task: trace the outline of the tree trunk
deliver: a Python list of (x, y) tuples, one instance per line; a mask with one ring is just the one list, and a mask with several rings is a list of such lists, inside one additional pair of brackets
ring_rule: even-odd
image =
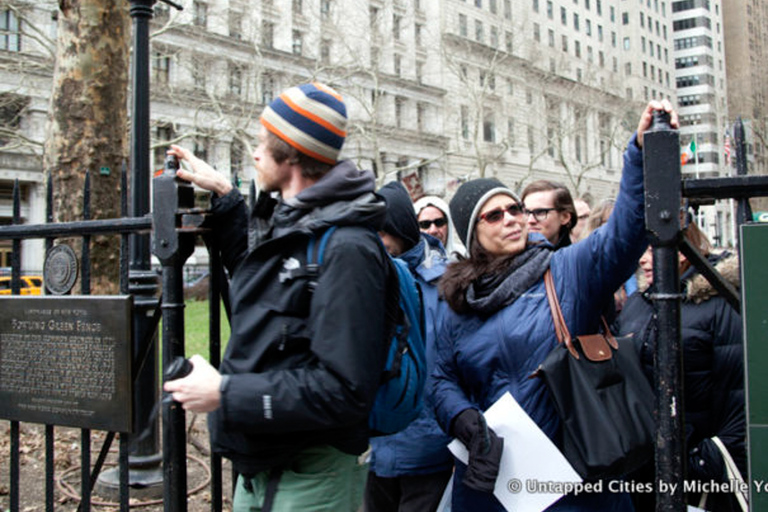
[[(127, 94), (130, 34), (131, 27), (128, 2), (124, 0), (60, 0), (57, 49), (45, 150), (44, 165), (53, 178), (54, 218), (58, 221), (82, 220), (83, 216), (83, 185), (87, 171), (91, 172), (91, 218), (112, 218), (120, 216), (120, 173), (127, 154), (128, 141), (127, 120)], [(92, 239), (91, 258), (92, 287), (96, 293), (113, 293), (117, 291), (119, 254), (115, 237), (100, 237)]]

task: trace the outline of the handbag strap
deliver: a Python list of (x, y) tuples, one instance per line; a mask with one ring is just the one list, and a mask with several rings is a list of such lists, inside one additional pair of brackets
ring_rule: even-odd
[(725, 464), (727, 473), (729, 480), (736, 481), (740, 483), (735, 492), (736, 499), (738, 501), (742, 511), (746, 512), (748, 510), (747, 499), (743, 484), (744, 482), (743, 478), (736, 464), (724, 443), (722, 441), (718, 436), (715, 436), (710, 439), (717, 447), (721, 453)]
[[(571, 353), (578, 359), (577, 351), (573, 347), (571, 335), (565, 321), (556, 292), (553, 278), (549, 267), (544, 275), (545, 286), (558, 342), (565, 343)], [(604, 331), (604, 337), (610, 346), (615, 350), (619, 349), (619, 345), (611, 331), (604, 315), (600, 315)]]
[(558, 298), (556, 292), (554, 283), (550, 269), (548, 268), (544, 275), (545, 288), (551, 312), (556, 336), (559, 343), (564, 343), (566, 347), (574, 358), (579, 359), (578, 353), (573, 345), (572, 338), (565, 322)]

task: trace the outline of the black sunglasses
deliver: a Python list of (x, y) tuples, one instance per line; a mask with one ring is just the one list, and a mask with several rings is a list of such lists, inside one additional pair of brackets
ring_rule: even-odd
[(485, 221), (490, 224), (494, 224), (502, 220), (505, 212), (516, 218), (523, 215), (523, 208), (518, 203), (512, 203), (504, 208), (497, 208), (480, 215), (478, 219)]
[(430, 220), (423, 220), (418, 222), (420, 229), (425, 230), (429, 229), (433, 223), (438, 229), (447, 225), (447, 220), (444, 216), (443, 218), (434, 219)]

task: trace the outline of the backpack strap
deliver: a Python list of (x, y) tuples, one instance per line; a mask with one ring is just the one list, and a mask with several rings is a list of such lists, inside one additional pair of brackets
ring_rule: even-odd
[(325, 231), (318, 242), (315, 235), (311, 236), (307, 245), (306, 268), (306, 273), (310, 276), (309, 291), (312, 292), (316, 289), (320, 266), (322, 265), (324, 257), (324, 252), (332, 234), (334, 233), (338, 226), (334, 225)]

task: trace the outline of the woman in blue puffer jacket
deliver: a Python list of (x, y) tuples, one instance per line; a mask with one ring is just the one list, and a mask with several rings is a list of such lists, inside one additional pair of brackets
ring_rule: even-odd
[[(442, 428), (468, 445), (471, 463), (469, 468), (457, 460), (454, 479), (453, 510), (492, 511), (504, 509), (493, 493), (501, 442), (490, 429), (486, 430), (480, 411), (486, 410), (506, 392), (510, 393), (547, 436), (560, 446), (560, 421), (542, 379), (529, 378), (557, 343), (543, 279), (546, 269), (551, 269), (566, 324), (574, 335), (597, 332), (602, 307), (613, 298), (613, 293), (632, 273), (647, 244), (645, 235), (642, 160), (643, 133), (650, 128), (654, 109), (670, 112), (672, 127), (678, 127), (678, 119), (669, 101), (651, 101), (642, 114), (638, 127), (625, 152), (623, 174), (614, 212), (606, 225), (596, 230), (585, 240), (554, 252), (551, 245), (537, 233), (529, 235), (523, 206), (516, 194), (495, 179), (476, 179), (463, 184), (450, 202), (451, 213), (459, 236), (467, 248), (468, 258), (449, 266), (439, 286), (451, 309), (438, 331), (438, 355), (430, 397)], [(625, 512), (633, 510), (628, 494), (609, 493), (566, 495), (547, 510), (568, 511), (608, 511)], [(476, 459), (471, 456), (478, 442), (486, 444), (481, 450), (485, 455)], [(514, 446), (516, 439), (504, 439), (503, 443)]]

